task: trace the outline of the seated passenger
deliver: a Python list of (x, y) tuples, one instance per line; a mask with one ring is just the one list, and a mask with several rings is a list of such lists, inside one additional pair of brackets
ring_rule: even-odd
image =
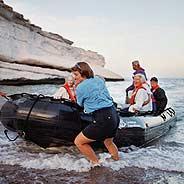
[(136, 74), (134, 78), (134, 89), (132, 95), (130, 99), (130, 104), (129, 111), (133, 113), (139, 112), (143, 112), (152, 111), (152, 101), (150, 97), (150, 93), (149, 95), (148, 90), (143, 84), (145, 83), (145, 77), (143, 75), (139, 74)]
[[(150, 86), (146, 81), (145, 76), (141, 74), (136, 74), (136, 76), (139, 76), (140, 75), (142, 79), (143, 82), (142, 85), (146, 90), (149, 96), (149, 100), (150, 99), (152, 98), (152, 94)], [(130, 101), (132, 94), (134, 90), (130, 91), (129, 91), (127, 99), (128, 99), (127, 104), (128, 104), (132, 103)], [(134, 87), (134, 84), (133, 85)]]
[[(135, 70), (135, 72), (133, 74), (133, 79), (135, 75), (140, 74), (144, 75), (146, 81), (147, 79), (147, 77), (144, 69), (140, 66), (139, 61), (135, 60), (137, 61), (133, 61), (132, 64), (133, 70)], [(129, 101), (129, 97), (128, 99), (129, 93), (130, 91), (134, 90), (134, 85), (132, 82), (132, 85), (127, 88), (126, 91), (126, 102), (128, 105)]]
[(129, 107), (122, 110), (121, 113), (122, 114), (126, 115), (126, 112), (129, 115), (133, 115), (137, 113), (145, 112), (149, 112), (152, 111), (152, 101), (149, 93), (148, 92), (148, 86), (144, 88), (145, 78), (142, 74), (138, 74), (134, 76), (134, 89), (130, 99), (130, 105)]
[(167, 103), (168, 100), (167, 99), (165, 92), (162, 88), (159, 87), (158, 83), (158, 79), (155, 77), (153, 77), (153, 79), (152, 77), (150, 81), (151, 85), (151, 90), (153, 94), (152, 99), (153, 103), (153, 107), (154, 115), (159, 115), (165, 110)]
[(75, 87), (75, 82), (74, 77), (70, 75), (70, 76), (67, 77), (65, 81), (66, 81), (64, 85), (59, 88), (58, 90), (53, 96), (54, 99), (59, 99), (64, 98), (70, 100), (74, 102), (76, 102)]

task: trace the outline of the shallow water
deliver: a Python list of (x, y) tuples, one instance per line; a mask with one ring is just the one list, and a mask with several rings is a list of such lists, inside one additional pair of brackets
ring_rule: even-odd
[[(183, 106), (184, 98), (184, 79), (162, 79), (160, 84), (166, 91), (169, 99), (169, 103), (174, 107), (177, 113), (178, 121), (176, 126), (165, 136), (148, 147), (139, 149), (133, 146), (129, 148), (122, 148), (118, 151), (120, 152), (121, 160), (116, 162), (109, 160), (107, 162), (106, 158), (109, 158), (109, 154), (98, 150), (97, 153), (102, 163), (102, 168), (91, 168), (89, 163), (78, 151), (74, 146), (70, 147), (64, 147), (49, 149), (43, 149), (32, 143), (23, 141), (22, 139), (19, 139), (15, 142), (9, 142), (5, 137), (3, 133), (4, 128), (0, 124), (0, 162), (1, 166), (0, 173), (0, 183), (11, 183), (12, 181), (15, 183), (54, 183), (101, 183), (184, 183), (184, 110)], [(1, 90), (5, 91), (9, 94), (24, 92), (52, 95), (58, 87), (57, 85), (39, 85), (35, 86), (24, 86), (20, 87), (6, 86), (1, 86)], [(107, 85), (110, 92), (116, 102), (123, 103), (124, 99), (124, 93), (125, 87), (129, 85), (131, 81), (126, 81), (124, 82), (108, 82)], [(15, 174), (18, 167), (19, 172)], [(12, 132), (12, 138), (14, 135)]]

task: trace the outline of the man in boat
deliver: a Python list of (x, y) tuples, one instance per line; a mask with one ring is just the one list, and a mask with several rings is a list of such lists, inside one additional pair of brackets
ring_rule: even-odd
[(134, 83), (134, 89), (130, 98), (130, 100), (129, 107), (122, 110), (121, 110), (120, 114), (125, 116), (127, 115), (129, 116), (134, 115), (140, 113), (144, 113), (144, 114), (152, 111), (152, 100), (150, 94), (148, 93), (148, 89), (144, 85), (146, 81), (145, 76), (141, 74), (137, 74), (134, 76), (134, 80), (133, 85)]
[(153, 108), (154, 114), (155, 116), (160, 115), (165, 109), (167, 104), (167, 100), (168, 101), (164, 90), (161, 88), (160, 87), (158, 84), (158, 79), (156, 77), (152, 77), (150, 81), (151, 85), (151, 89), (153, 96), (152, 94)]
[[(147, 82), (147, 77), (145, 71), (140, 65), (139, 61), (137, 60), (136, 60), (132, 62), (132, 67), (134, 71), (135, 69), (135, 72), (133, 74), (133, 79), (136, 74), (140, 74), (144, 75), (144, 76)], [(129, 99), (128, 95), (129, 97), (129, 92), (134, 90), (134, 85), (132, 82), (132, 85), (127, 88), (126, 91), (126, 101), (127, 105), (129, 103)]]
[(64, 80), (66, 81), (64, 85), (59, 88), (53, 96), (54, 99), (60, 99), (62, 98), (70, 100), (74, 102), (76, 102), (75, 87), (75, 81), (73, 76), (71, 75), (69, 76)]

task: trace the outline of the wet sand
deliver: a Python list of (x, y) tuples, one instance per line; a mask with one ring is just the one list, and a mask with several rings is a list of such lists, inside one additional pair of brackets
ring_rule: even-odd
[(184, 173), (174, 172), (168, 172), (155, 169), (147, 169), (149, 170), (134, 167), (130, 167), (122, 169), (118, 171), (113, 171), (112, 169), (104, 167), (98, 167), (94, 168), (88, 172), (79, 173), (74, 171), (70, 172), (62, 169), (53, 170), (49, 170), (29, 169), (23, 168), (17, 165), (11, 166), (13, 165), (6, 165), (0, 164), (0, 183), (3, 184), (43, 184), (60, 184), (64, 183), (69, 184), (147, 184), (160, 183), (158, 184), (167, 183), (184, 183)]

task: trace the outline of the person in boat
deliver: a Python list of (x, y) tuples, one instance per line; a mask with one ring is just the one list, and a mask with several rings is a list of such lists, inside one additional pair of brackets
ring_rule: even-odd
[(129, 107), (123, 109), (120, 113), (124, 116), (130, 116), (141, 113), (145, 113), (144, 114), (152, 111), (152, 100), (149, 92), (148, 91), (148, 84), (146, 88), (145, 85), (144, 85), (146, 81), (145, 76), (141, 74), (136, 74), (134, 77), (134, 83), (133, 81), (134, 87), (134, 89), (132, 93), (130, 98)]
[(64, 80), (66, 81), (64, 85), (59, 88), (53, 96), (54, 99), (60, 99), (62, 98), (70, 100), (74, 102), (76, 102), (75, 87), (75, 81), (73, 76), (71, 75), (69, 76)]
[(161, 88), (160, 87), (158, 84), (158, 79), (156, 77), (152, 77), (150, 81), (151, 86), (151, 90), (153, 94), (152, 96), (153, 106), (153, 111), (155, 116), (160, 115), (165, 109), (167, 105), (168, 100), (164, 90)]
[(98, 141), (102, 141), (114, 160), (119, 160), (118, 150), (116, 146), (113, 141), (113, 137), (114, 138), (119, 125), (119, 117), (113, 104), (113, 100), (108, 91), (104, 80), (99, 77), (94, 75), (93, 71), (87, 63), (83, 62), (79, 62), (72, 68), (72, 72), (78, 85), (76, 89), (76, 96), (78, 105), (84, 107), (84, 112), (92, 115), (93, 119), (93, 123), (89, 125), (77, 135), (74, 142), (77, 147), (91, 162), (93, 165), (99, 164), (99, 160), (96, 155), (94, 151), (90, 145), (91, 142)]
[[(140, 61), (136, 60), (132, 62), (132, 66), (133, 70), (135, 70), (133, 74), (133, 79), (136, 74), (140, 74), (144, 75), (144, 76), (147, 82), (147, 78), (145, 70), (141, 67), (139, 62)], [(133, 84), (129, 86), (126, 90), (126, 102), (128, 105), (129, 101), (129, 92), (132, 92), (134, 89), (134, 84), (132, 83)]]

